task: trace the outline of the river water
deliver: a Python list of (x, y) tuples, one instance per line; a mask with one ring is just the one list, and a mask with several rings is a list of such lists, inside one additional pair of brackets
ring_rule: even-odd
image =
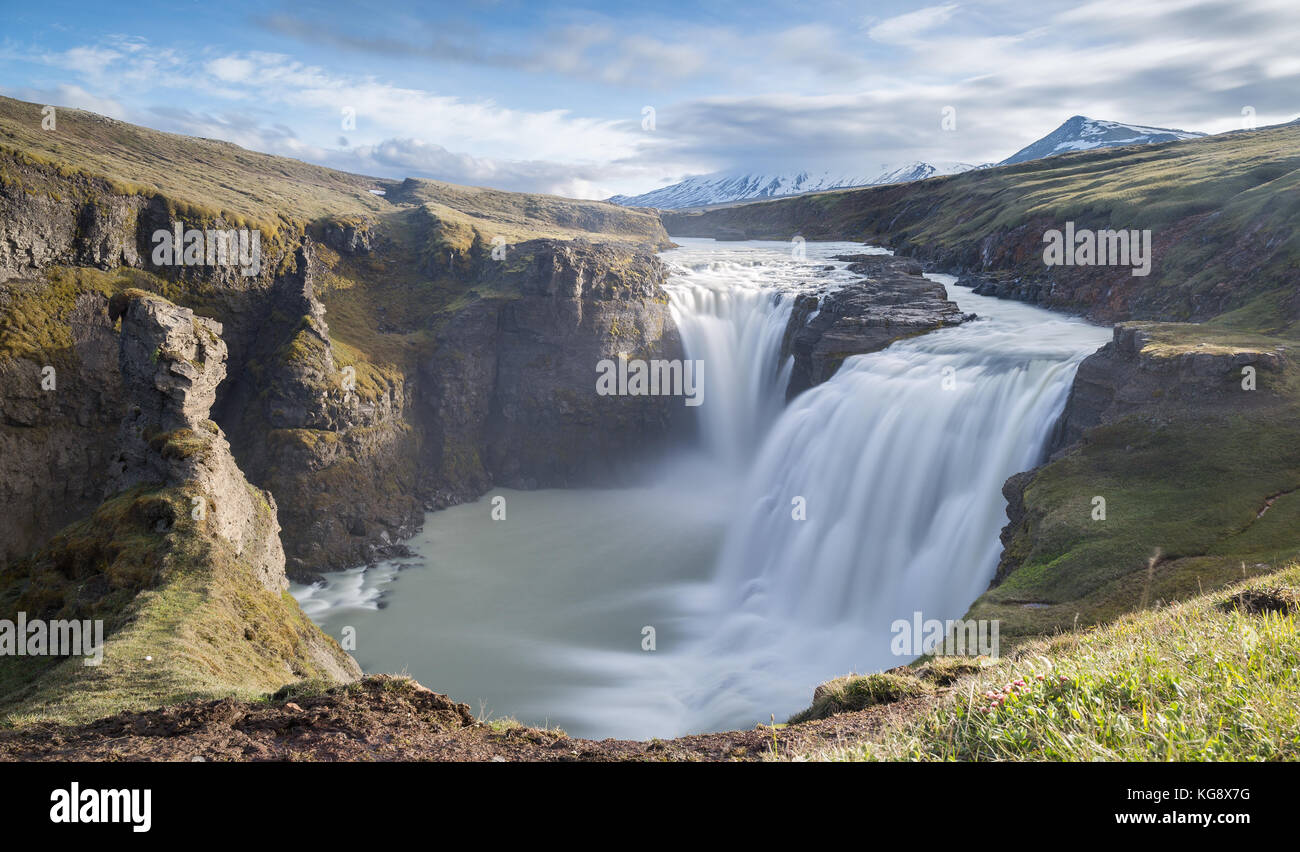
[[(999, 488), (1009, 475), (1033, 466), (1064, 403), (1078, 362), (1110, 338), (1109, 330), (1023, 304), (979, 296), (938, 274), (953, 300), (980, 319), (847, 360), (831, 380), (784, 403), (790, 360), (780, 358), (780, 345), (796, 290), (833, 288), (855, 278), (834, 255), (875, 251), (853, 243), (807, 243), (798, 254), (786, 243), (681, 240), (682, 246), (663, 255), (672, 270), (668, 296), (689, 357), (706, 365), (698, 441), (663, 462), (653, 479), (636, 488), (493, 492), (476, 502), (427, 515), (424, 531), (408, 543), (418, 558), (332, 575), (327, 585), (292, 588), (307, 613), (337, 638), (353, 627), (358, 661), (366, 671), (404, 672), (489, 716), (559, 727), (576, 736), (646, 738), (736, 728), (785, 717), (809, 704), (815, 684), (840, 674), (886, 669), (909, 661), (892, 653), (890, 625), (899, 618), (959, 618), (990, 581), (997, 562), (1005, 505)], [(505, 519), (493, 520), (494, 497), (504, 497)]]

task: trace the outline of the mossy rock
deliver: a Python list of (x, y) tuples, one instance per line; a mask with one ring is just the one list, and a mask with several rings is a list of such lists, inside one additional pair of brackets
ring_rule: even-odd
[(789, 724), (795, 724), (820, 719), (843, 713), (861, 710), (871, 706), (892, 703), (905, 699), (929, 695), (935, 691), (932, 685), (909, 673), (891, 671), (865, 675), (848, 675), (823, 684), (815, 690), (813, 705), (789, 718)]

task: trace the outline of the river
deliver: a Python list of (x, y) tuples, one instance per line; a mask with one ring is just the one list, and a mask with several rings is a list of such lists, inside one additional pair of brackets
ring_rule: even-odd
[[(784, 403), (790, 362), (779, 354), (794, 292), (811, 285), (830, 289), (855, 278), (834, 255), (875, 251), (853, 243), (807, 243), (799, 253), (786, 243), (685, 240), (662, 257), (670, 265), (669, 296), (688, 356), (706, 364), (698, 441), (666, 459), (653, 479), (635, 488), (492, 492), (476, 502), (428, 514), (423, 532), (407, 543), (419, 557), (330, 576), (328, 584), (292, 588), (306, 612), (334, 636), (355, 629), (355, 656), (366, 671), (405, 672), (490, 718), (509, 717), (587, 737), (649, 738), (739, 728), (786, 717), (809, 704), (814, 686), (841, 673), (879, 670), (909, 661), (892, 653), (890, 625), (899, 618), (959, 618), (988, 584), (996, 567), (1005, 505), (1000, 489), (1006, 477), (1037, 464), (1080, 361), (1110, 338), (1110, 330), (1024, 304), (979, 296), (938, 274), (953, 300), (980, 319), (898, 343), (882, 352), (847, 359), (832, 379)], [(492, 519), (495, 497), (505, 497), (505, 520)]]

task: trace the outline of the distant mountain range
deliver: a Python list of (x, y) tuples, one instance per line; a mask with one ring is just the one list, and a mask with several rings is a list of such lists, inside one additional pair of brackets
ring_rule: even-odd
[(820, 191), (915, 181), (934, 176), (958, 173), (979, 167), (960, 163), (936, 165), (924, 162), (914, 162), (900, 167), (887, 167), (878, 174), (870, 175), (804, 171), (787, 173), (721, 172), (692, 177), (678, 183), (636, 196), (614, 196), (607, 200), (624, 206), (672, 209), (781, 197)]
[[(672, 185), (635, 196), (615, 195), (607, 200), (624, 206), (676, 209), (790, 196), (813, 192), (907, 182), (988, 167), (992, 164), (974, 165), (961, 163), (933, 164), (918, 161), (897, 168), (886, 168), (877, 174), (851, 174), (803, 171), (783, 173), (721, 172), (692, 177)], [(1202, 137), (1203, 133), (1127, 124), (1073, 116), (1049, 134), (997, 164), (1006, 165), (1047, 157), (1067, 152), (1128, 145), (1150, 144)]]

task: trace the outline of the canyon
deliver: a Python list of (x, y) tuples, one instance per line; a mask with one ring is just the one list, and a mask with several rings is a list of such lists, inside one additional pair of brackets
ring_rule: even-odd
[[(1294, 189), (1296, 128), (1266, 128), (1248, 137), (1195, 139), (1137, 150), (1092, 151), (908, 184), (689, 212), (653, 211), (417, 181), (378, 181), (71, 112), (53, 140), (29, 129), (39, 106), (2, 99), (0, 115), (0, 604), (32, 614), (102, 613), (110, 623), (109, 644), (131, 653), (176, 626), (144, 606), (150, 595), (198, 595), (210, 604), (192, 619), (248, 645), (217, 643), (218, 671), (194, 681), (195, 645), (171, 669), (127, 669), (76, 701), (64, 666), (5, 672), (6, 711), (88, 723), (109, 709), (142, 712), (179, 697), (255, 697), (296, 681), (354, 682), (362, 669), (284, 593), (290, 580), (308, 586), (342, 570), (406, 559), (430, 512), (469, 503), (494, 490), (615, 488), (634, 482), (685, 441), (714, 447), (729, 464), (766, 445), (766, 428), (791, 400), (828, 422), (840, 386), (901, 394), (863, 365), (984, 358), (983, 348), (939, 352), (942, 341), (977, 341), (991, 326), (958, 305), (955, 288), (1117, 323), (1112, 342), (1088, 357), (1058, 356), (1079, 374), (1035, 374), (1050, 388), (1025, 424), (1055, 423), (976, 476), (1008, 522), (986, 558), (953, 552), (989, 566), (935, 606), (947, 615), (1000, 620), (1004, 646), (1069, 626), (1106, 623), (1153, 595), (1169, 601), (1294, 554), (1300, 436), (1296, 434)], [(798, 268), (790, 287), (744, 291), (769, 394), (722, 382), (729, 422), (696, 418), (675, 396), (593, 393), (602, 361), (682, 362), (697, 355), (711, 287), (674, 284), (665, 257), (675, 240), (771, 241), (755, 249), (780, 253), (795, 238), (844, 241), (835, 254)], [(1070, 221), (1153, 232), (1153, 272), (1042, 265), (1043, 230)], [(738, 588), (784, 588), (787, 606), (846, 587), (829, 579), (812, 592), (788, 572), (808, 551), (763, 537), (771, 518), (756, 509), (719, 563)], [(260, 236), (261, 268), (152, 265), (150, 234), (177, 224), (199, 229), (253, 228)], [(1217, 207), (1178, 208), (1153, 176), (1147, 206), (1096, 198), (1077, 188), (1101, 170), (1138, 179), (1171, 158)], [(826, 437), (793, 428), (775, 435), (787, 461), (821, 443), (829, 459), (863, 434), (846, 428)], [(1090, 529), (1075, 509), (1104, 491), (1116, 523)], [(148, 144), (174, 167), (147, 172), (123, 152)], [(213, 601), (240, 600), (257, 615), (224, 624)], [(203, 567), (207, 592), (181, 585), (184, 562)], [(1156, 547), (1162, 569), (1135, 593)], [(1240, 389), (1243, 367), (1257, 371), (1258, 391)], [(204, 189), (213, 168), (227, 177), (221, 189)], [(41, 384), (51, 367), (59, 379), (53, 392)], [(211, 511), (192, 519), (195, 497)], [(964, 423), (945, 406), (935, 417)]]

